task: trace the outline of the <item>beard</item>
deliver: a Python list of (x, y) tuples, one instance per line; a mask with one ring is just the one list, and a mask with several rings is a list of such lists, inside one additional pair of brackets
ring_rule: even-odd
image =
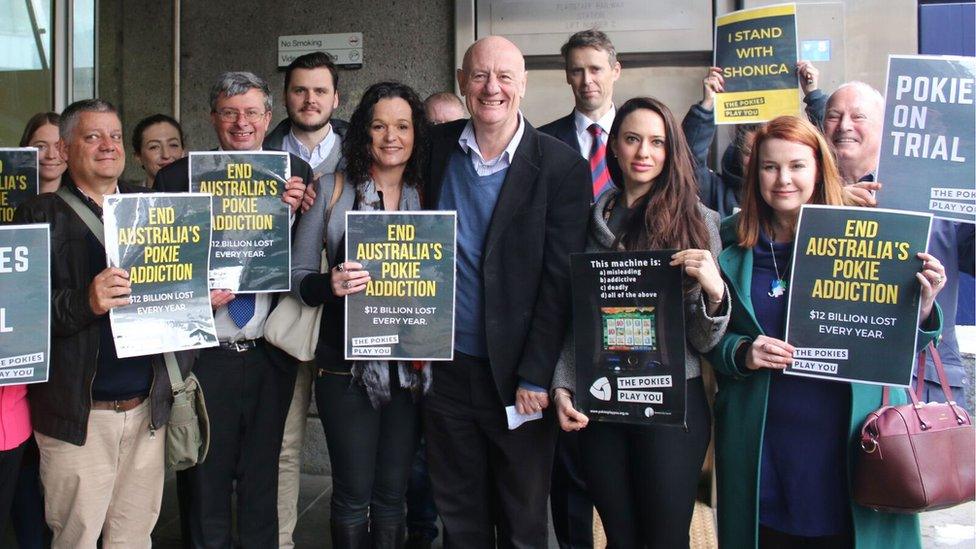
[(304, 132), (315, 132), (325, 127), (330, 121), (330, 115), (324, 116), (320, 121), (310, 124), (303, 123), (296, 117), (297, 113), (288, 108), (287, 111), (288, 116), (293, 126)]

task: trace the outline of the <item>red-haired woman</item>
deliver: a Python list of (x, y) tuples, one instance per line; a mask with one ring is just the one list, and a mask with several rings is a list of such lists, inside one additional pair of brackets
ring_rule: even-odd
[[(726, 334), (708, 357), (718, 373), (719, 389), (715, 403), (719, 541), (723, 547), (918, 547), (920, 543), (917, 517), (875, 512), (852, 503), (848, 476), (855, 432), (867, 414), (881, 406), (881, 386), (783, 376), (782, 371), (792, 360), (794, 348), (783, 340), (792, 249), (798, 215), (803, 204), (841, 205), (844, 201), (842, 183), (828, 145), (813, 124), (790, 116), (775, 119), (758, 130), (742, 191), (742, 210), (722, 223), (724, 249), (718, 260), (732, 295), (732, 315)], [(943, 266), (931, 255), (919, 252), (921, 299), (920, 347), (937, 337), (942, 320), (933, 300), (946, 280)]]
[(668, 107), (653, 98), (633, 98), (619, 108), (608, 136), (608, 166), (615, 186), (600, 196), (592, 211), (587, 251), (678, 249), (670, 264), (682, 266), (689, 277), (683, 298), (687, 338), (685, 365), (687, 383), (686, 427), (628, 425), (600, 422), (588, 423), (588, 418), (573, 407), (572, 394), (575, 390), (575, 366), (570, 353), (564, 353), (557, 367), (552, 386), (561, 427), (567, 431), (579, 430), (583, 472), (589, 492), (601, 516), (610, 547), (687, 547), (698, 481), (710, 435), (710, 415), (701, 378), (701, 356), (719, 342), (729, 318), (729, 299), (714, 258), (719, 252), (718, 214), (699, 203), (693, 163), (683, 134)]

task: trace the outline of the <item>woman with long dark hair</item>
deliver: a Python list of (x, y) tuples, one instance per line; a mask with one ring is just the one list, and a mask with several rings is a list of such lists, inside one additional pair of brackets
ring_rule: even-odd
[(611, 547), (686, 547), (699, 477), (710, 435), (710, 415), (701, 376), (701, 354), (709, 351), (719, 340), (729, 319), (729, 298), (714, 259), (720, 250), (717, 214), (699, 203), (693, 163), (684, 136), (668, 107), (653, 98), (633, 98), (619, 108), (608, 136), (608, 163), (614, 186), (599, 198), (592, 211), (587, 251), (626, 251), (677, 249), (670, 264), (682, 267), (687, 275), (683, 298), (686, 328), (685, 377), (687, 381), (687, 407), (685, 427), (624, 425), (619, 423), (593, 422), (574, 408), (575, 370), (571, 352), (564, 352), (552, 382), (560, 426), (566, 431), (580, 430), (581, 455), (587, 488), (599, 512)]
[[(371, 278), (358, 262), (347, 261), (343, 254), (345, 212), (349, 210), (419, 210), (421, 206), (420, 187), (427, 127), (422, 102), (412, 89), (396, 82), (382, 82), (368, 87), (353, 114), (343, 144), (346, 173), (324, 178), (313, 208), (304, 215), (298, 227), (293, 255), (292, 292), (309, 306), (324, 305), (316, 357), (318, 376), (315, 382), (316, 401), (326, 435), (332, 467), (333, 487), (331, 514), (333, 546), (347, 548), (400, 548), (404, 540), (404, 500), (411, 464), (420, 433), (418, 398), (429, 385), (429, 366), (397, 361), (344, 361), (344, 297), (365, 290)], [(324, 241), (332, 268), (324, 274), (319, 271)]]
[[(718, 259), (733, 296), (731, 320), (726, 334), (708, 357), (716, 370), (719, 386), (715, 407), (719, 543), (724, 547), (782, 547), (865, 548), (919, 547), (918, 516), (877, 512), (852, 503), (849, 474), (856, 435), (866, 415), (881, 406), (881, 386), (786, 376), (780, 371), (793, 361), (794, 348), (784, 341), (791, 259), (798, 215), (803, 204), (843, 205), (845, 199), (842, 182), (828, 144), (813, 125), (792, 115), (774, 119), (757, 131), (742, 191), (742, 211), (723, 221), (722, 234), (726, 246)], [(935, 257), (919, 252), (921, 296), (919, 346), (927, 345), (940, 331), (940, 317), (933, 300), (944, 284), (945, 270)], [(893, 400), (905, 398), (892, 390)]]
[(40, 193), (55, 192), (60, 186), (61, 178), (66, 169), (66, 163), (60, 154), (57, 144), (59, 139), (60, 114), (53, 112), (42, 112), (34, 115), (27, 122), (19, 144), (20, 147), (34, 147), (38, 149)]

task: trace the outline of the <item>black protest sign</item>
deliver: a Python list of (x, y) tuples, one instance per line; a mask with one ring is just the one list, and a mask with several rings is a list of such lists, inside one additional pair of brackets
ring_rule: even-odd
[(12, 223), (15, 209), (21, 204), (39, 193), (39, 180), (38, 149), (31, 147), (24, 148), (0, 148), (0, 224)]
[(785, 373), (828, 379), (905, 386), (909, 384), (914, 360), (919, 312), (920, 285), (915, 276), (923, 266), (916, 253), (925, 252), (932, 216), (891, 210), (807, 205), (802, 207), (793, 252), (787, 321), (786, 340), (795, 347), (794, 361)]
[(51, 294), (49, 225), (44, 224), (0, 226), (0, 386), (44, 382), (48, 380), (50, 357), (50, 318)]
[(885, 185), (877, 196), (882, 207), (930, 213), (939, 218), (976, 223), (976, 59), (970, 57), (907, 56), (889, 56), (884, 127), (877, 178)]
[(290, 289), (290, 207), (281, 200), (290, 171), (289, 155), (282, 152), (192, 152), (189, 159), (190, 191), (213, 194), (212, 239), (210, 274), (210, 287), (240, 293), (281, 291)]
[(571, 257), (573, 304), (574, 351), (577, 379), (577, 405), (582, 412), (597, 421), (648, 424), (683, 425), (685, 417), (686, 382), (685, 377), (685, 333), (681, 268), (668, 265), (674, 250), (575, 254)]
[(361, 263), (371, 279), (364, 291), (349, 295), (346, 299), (346, 331), (345, 356), (347, 360), (453, 360), (456, 250), (456, 214), (452, 212), (351, 212), (346, 216), (346, 260)]
[(728, 124), (764, 122), (781, 115), (798, 115), (800, 111), (799, 87), (795, 72), (797, 58), (796, 6), (792, 4), (783, 4), (733, 12), (716, 18), (715, 35), (714, 66), (721, 67), (724, 80), (724, 92), (717, 94), (715, 105), (715, 124)]
[(105, 245), (108, 265), (127, 270), (131, 284), (131, 304), (111, 309), (110, 318), (117, 356), (121, 358), (216, 346), (218, 342), (209, 296), (208, 275), (210, 240), (211, 198), (202, 194), (153, 194), (121, 194), (105, 196), (104, 203)]

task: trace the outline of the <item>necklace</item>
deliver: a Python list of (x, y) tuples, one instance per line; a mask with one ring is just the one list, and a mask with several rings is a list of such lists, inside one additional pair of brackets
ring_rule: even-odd
[[(770, 248), (776, 279), (770, 283), (770, 291), (768, 292), (768, 296), (774, 298), (778, 298), (784, 295), (787, 289), (787, 283), (781, 275), (780, 275), (776, 261), (774, 248), (772, 242), (770, 242)], [(784, 270), (784, 275), (787, 273)]]

